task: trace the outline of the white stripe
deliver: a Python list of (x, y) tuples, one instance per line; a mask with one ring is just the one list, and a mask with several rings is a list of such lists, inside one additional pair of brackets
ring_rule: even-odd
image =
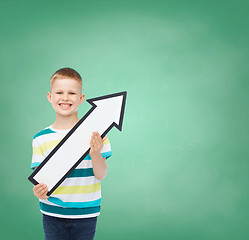
[(83, 160), (77, 167), (76, 169), (88, 168), (92, 168), (92, 160)]
[[(77, 167), (78, 168), (92, 168), (92, 161), (91, 159), (89, 160), (85, 160), (80, 163)], [(51, 148), (44, 152), (44, 156), (47, 157), (53, 149), (54, 148)], [(101, 153), (105, 153), (106, 152), (111, 151), (110, 147), (108, 151), (106, 148), (105, 152), (102, 148)]]
[(61, 185), (59, 186), (82, 186), (95, 184), (101, 181), (99, 180), (94, 176), (89, 176), (91, 177), (81, 177), (69, 178), (65, 179)]
[(109, 142), (108, 144), (104, 144), (101, 150), (101, 153), (107, 152), (111, 151), (111, 148)]
[(40, 147), (40, 144), (39, 143), (35, 138), (32, 142), (32, 146), (35, 147)]
[(93, 214), (83, 215), (63, 215), (51, 213), (45, 212), (41, 210), (40, 210), (43, 214), (56, 217), (63, 218), (86, 218), (95, 217), (100, 215), (100, 212), (98, 212)]
[(57, 206), (57, 207), (60, 206), (51, 202), (46, 199), (47, 200), (43, 199), (39, 199), (39, 201), (48, 205)]
[(43, 161), (44, 160), (44, 156), (40, 155), (33, 155), (32, 158), (32, 163), (39, 162), (39, 163)]

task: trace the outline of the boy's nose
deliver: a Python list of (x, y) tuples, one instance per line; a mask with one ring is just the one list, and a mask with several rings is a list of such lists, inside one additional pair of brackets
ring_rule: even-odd
[(68, 100), (68, 94), (63, 94), (63, 100)]

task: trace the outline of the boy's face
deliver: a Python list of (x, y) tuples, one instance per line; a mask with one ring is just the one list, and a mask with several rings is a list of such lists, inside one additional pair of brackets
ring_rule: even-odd
[(85, 96), (81, 92), (81, 84), (75, 80), (71, 79), (56, 79), (51, 87), (51, 92), (47, 92), (47, 97), (49, 101), (52, 105), (57, 115), (64, 116), (68, 116), (73, 115), (77, 113), (78, 107), (83, 101)]

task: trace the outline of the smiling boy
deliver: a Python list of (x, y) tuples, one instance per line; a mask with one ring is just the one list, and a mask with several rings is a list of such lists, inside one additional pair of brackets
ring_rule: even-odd
[[(107, 170), (106, 159), (112, 155), (109, 141), (106, 137), (102, 139), (98, 132), (93, 132), (90, 142), (90, 150), (89, 154), (64, 181), (53, 193), (49, 198), (47, 195), (48, 189), (46, 185), (41, 183), (33, 187), (34, 195), (40, 200), (40, 209), (43, 214), (43, 226), (46, 240), (81, 239), (94, 239), (97, 217), (100, 213), (101, 195), (101, 180), (106, 176)], [(70, 68), (61, 68), (52, 75), (50, 82), (50, 92), (47, 93), (47, 97), (55, 112), (56, 118), (54, 123), (36, 134), (33, 139), (33, 154), (31, 168), (35, 169), (79, 120), (77, 112), (79, 106), (84, 100), (85, 96), (82, 92), (82, 79), (78, 72)]]

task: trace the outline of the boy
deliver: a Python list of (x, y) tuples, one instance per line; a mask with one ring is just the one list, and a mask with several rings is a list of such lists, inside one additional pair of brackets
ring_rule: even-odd
[[(53, 193), (49, 198), (47, 195), (48, 189), (46, 185), (41, 183), (33, 187), (34, 195), (40, 200), (40, 209), (43, 214), (43, 226), (46, 240), (81, 239), (94, 239), (97, 217), (100, 213), (101, 193), (100, 181), (106, 176), (107, 170), (106, 159), (112, 155), (110, 144), (107, 138), (102, 139), (98, 132), (93, 132), (90, 142), (90, 150), (89, 154), (64, 181)], [(78, 107), (84, 100), (84, 94), (82, 94), (82, 79), (78, 72), (70, 68), (62, 68), (55, 72), (50, 79), (50, 90), (47, 94), (48, 101), (51, 103), (56, 115), (55, 122), (50, 126), (37, 133), (33, 139), (33, 154), (31, 168), (35, 169), (79, 120), (77, 113)]]

